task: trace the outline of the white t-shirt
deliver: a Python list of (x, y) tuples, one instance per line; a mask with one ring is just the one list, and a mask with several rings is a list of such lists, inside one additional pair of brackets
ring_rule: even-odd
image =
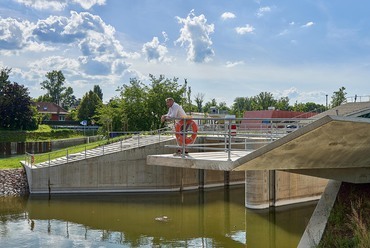
[(186, 114), (182, 107), (178, 104), (175, 101), (172, 106), (169, 109), (167, 115), (166, 113), (167, 118), (182, 118), (186, 116)]

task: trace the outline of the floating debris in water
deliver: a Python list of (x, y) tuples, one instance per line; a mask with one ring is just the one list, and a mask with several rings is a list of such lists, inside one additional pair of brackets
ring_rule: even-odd
[(166, 216), (159, 216), (161, 217), (156, 217), (155, 220), (157, 221), (164, 222), (168, 222), (170, 219)]

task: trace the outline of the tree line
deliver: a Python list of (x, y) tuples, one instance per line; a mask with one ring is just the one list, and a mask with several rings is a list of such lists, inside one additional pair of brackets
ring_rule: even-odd
[[(289, 105), (289, 98), (284, 96), (276, 100), (271, 92), (262, 92), (255, 96), (249, 97), (236, 97), (231, 107), (227, 106), (225, 102), (219, 102), (214, 98), (205, 103), (205, 93), (195, 94), (193, 103), (191, 87), (188, 85), (187, 78), (182, 85), (177, 78), (167, 79), (163, 74), (158, 77), (149, 74), (149, 84), (146, 84), (135, 78), (117, 88), (118, 96), (114, 97), (104, 104), (102, 90), (99, 85), (94, 85), (93, 89), (86, 93), (81, 99), (77, 99), (74, 95), (72, 87), (65, 87), (65, 78), (62, 71), (53, 70), (45, 75), (46, 79), (39, 84), (47, 93), (35, 99), (31, 99), (28, 89), (22, 85), (8, 80), (12, 69), (2, 68), (0, 72), (0, 129), (14, 129), (31, 130), (36, 129), (41, 122), (48, 118), (38, 113), (34, 102), (52, 102), (68, 110), (68, 119), (78, 121), (87, 120), (89, 124), (100, 124), (102, 132), (113, 131), (137, 131), (157, 129), (161, 127), (160, 116), (168, 111), (164, 100), (170, 96), (183, 107), (186, 112), (195, 112), (207, 114), (212, 108), (242, 117), (245, 111), (258, 110), (266, 110), (270, 107), (281, 110), (308, 112), (321, 112), (327, 110), (326, 106), (312, 102), (304, 103), (295, 103), (293, 106)], [(341, 88), (333, 93), (330, 107), (335, 107), (346, 101), (345, 87)]]

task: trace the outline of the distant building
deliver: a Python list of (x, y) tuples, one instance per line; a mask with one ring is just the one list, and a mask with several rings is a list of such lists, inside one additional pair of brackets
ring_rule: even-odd
[(56, 104), (51, 102), (35, 102), (35, 105), (39, 113), (46, 115), (49, 115), (50, 113), (50, 119), (48, 120), (57, 121), (64, 121), (66, 120), (66, 116), (68, 113), (68, 111)]

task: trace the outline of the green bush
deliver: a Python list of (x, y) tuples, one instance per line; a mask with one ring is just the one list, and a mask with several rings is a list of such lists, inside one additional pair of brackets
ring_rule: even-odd
[(0, 131), (0, 142), (16, 142), (35, 141), (50, 140), (68, 138), (80, 136), (78, 132), (74, 130), (62, 129), (57, 129), (59, 130), (42, 131), (36, 130), (38, 131)]

